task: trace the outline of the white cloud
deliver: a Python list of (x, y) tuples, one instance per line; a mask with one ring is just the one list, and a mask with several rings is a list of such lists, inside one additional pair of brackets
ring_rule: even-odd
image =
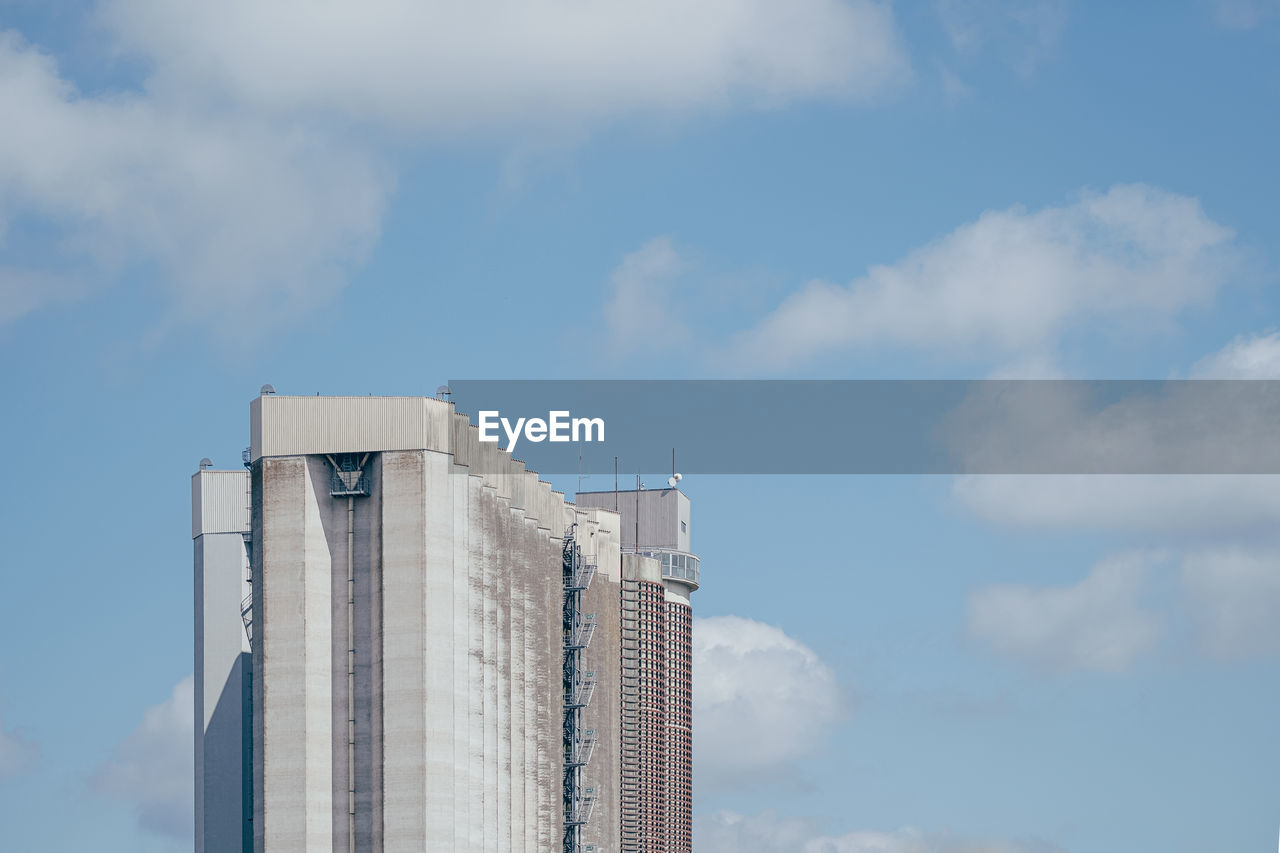
[(1061, 367), (1048, 352), (1029, 352), (1020, 354), (1013, 359), (998, 366), (990, 372), (986, 378), (994, 380), (1057, 380), (1067, 378)]
[(1028, 74), (1053, 50), (1066, 26), (1068, 3), (1064, 0), (937, 0), (937, 11), (944, 30), (956, 51), (963, 55), (973, 55), (985, 49), (996, 50), (1021, 73)]
[[(1166, 534), (1179, 538), (1268, 533), (1280, 522), (1280, 478), (1271, 474), (1084, 474), (1028, 475), (964, 475), (953, 480), (953, 493), (961, 505), (985, 521), (1029, 527), (1088, 529)], [(1253, 387), (1173, 382), (1152, 388), (1157, 399), (1145, 400), (1140, 388), (1110, 407), (1060, 405), (1070, 399), (1069, 393), (1051, 388), (1033, 405), (1005, 407), (1014, 417), (983, 422), (969, 432), (983, 436), (980, 470), (1012, 457), (1009, 447), (1036, 448), (1027, 457), (1055, 458), (1043, 447), (1071, 447), (1081, 440), (1095, 450), (1094, 460), (1143, 460), (1148, 471), (1160, 469), (1159, 460), (1148, 456), (1158, 444), (1165, 444), (1172, 471), (1180, 460), (1217, 461), (1236, 468), (1220, 423), (1214, 420), (1215, 402), (1224, 403), (1245, 468), (1250, 460), (1261, 470), (1268, 470), (1275, 411)], [(1190, 370), (1191, 379), (1280, 379), (1280, 332), (1239, 335), (1220, 350), (1201, 358)], [(1079, 464), (1091, 457), (1070, 449), (1058, 457)], [(1009, 377), (1044, 376), (1049, 370), (1035, 367)], [(1023, 410), (1034, 410), (1031, 421), (1022, 417)]]
[(636, 251), (626, 255), (610, 277), (610, 295), (603, 308), (609, 333), (609, 343), (616, 351), (626, 352), (642, 347), (652, 348), (684, 343), (689, 337), (689, 330), (681, 318), (683, 312), (673, 304), (680, 275), (688, 266), (667, 237), (659, 237), (650, 241)]
[(123, 46), (154, 61), (162, 85), (204, 93), (269, 111), (334, 114), (383, 126), (436, 133), (515, 124), (550, 126), (643, 113), (667, 113), (736, 105), (772, 105), (796, 98), (873, 95), (898, 82), (908, 71), (889, 5), (860, 0), (707, 0), (692, 6), (675, 0), (618, 0), (603, 4), (568, 0), (478, 0), (462, 4), (433, 0), (380, 0), (315, 4), (306, 0), (234, 0), (214, 6), (190, 0), (108, 0), (104, 14)]
[(1087, 670), (1121, 673), (1156, 644), (1161, 632), (1160, 620), (1140, 605), (1149, 568), (1160, 558), (1143, 554), (1131, 554), (1106, 559), (1098, 564), (1084, 580), (1073, 586), (996, 585), (977, 590), (970, 596), (968, 610), (968, 632), (971, 638), (1000, 656), (1051, 671)]
[(98, 770), (91, 782), (93, 790), (102, 796), (128, 803), (134, 808), (140, 827), (155, 833), (181, 839), (189, 839), (193, 831), (193, 753), (194, 719), (193, 676), (188, 676), (178, 683), (167, 700), (146, 710), (140, 725), (116, 747), (108, 761)]
[(1250, 29), (1258, 26), (1273, 16), (1280, 15), (1280, 0), (1214, 0), (1213, 4), (1218, 22), (1225, 27), (1237, 29)]
[(39, 751), (35, 744), (15, 732), (5, 730), (0, 719), (0, 781), (24, 772), (31, 768), (38, 756)]
[(1203, 358), (1192, 367), (1191, 374), (1192, 378), (1233, 379), (1280, 379), (1280, 332), (1272, 332), (1264, 334), (1239, 335), (1219, 351)]
[(1274, 441), (1275, 424), (1280, 416), (1280, 395), (1257, 383), (1232, 381), (1200, 382), (1169, 381), (1110, 386), (1093, 383), (1001, 382), (968, 385), (964, 398), (940, 417), (936, 436), (947, 447), (956, 470), (977, 474), (1254, 474), (1280, 471), (1280, 445)]
[(845, 717), (845, 703), (833, 672), (811, 649), (775, 627), (740, 617), (725, 616), (697, 619), (693, 631), (693, 652), (696, 688), (694, 692), (694, 724), (698, 740), (695, 752), (695, 770), (699, 787), (721, 787), (774, 770), (814, 750), (831, 728)]
[(783, 366), (859, 346), (881, 345), (1019, 357), (1040, 355), (1075, 324), (1099, 318), (1140, 331), (1172, 321), (1183, 309), (1208, 302), (1227, 279), (1234, 265), (1233, 233), (1207, 217), (1196, 200), (1142, 185), (1121, 185), (1102, 194), (1086, 193), (1069, 205), (1030, 212), (1020, 207), (987, 213), (891, 265), (874, 267), (846, 286), (816, 280), (788, 298), (753, 329), (739, 337), (735, 359), (756, 365)]
[(870, 98), (910, 74), (889, 6), (863, 0), (713, 1), (692, 6), (674, 1), (585, 4), (571, 0), (485, 0), (466, 4), (391, 0), (364, 3), (236, 0), (218, 6), (165, 0), (103, 0), (97, 16), (121, 52), (140, 58), (147, 75), (139, 91), (85, 95), (59, 73), (54, 60), (10, 31), (0, 31), (0, 224), (52, 235), (38, 251), (16, 252), (0, 243), (0, 324), (122, 278), (156, 282), (166, 309), (159, 332), (202, 322), (235, 340), (287, 319), (297, 323), (330, 301), (376, 242), (392, 185), (392, 157), (423, 141), (484, 133), (515, 148), (579, 139), (602, 122), (726, 109), (776, 107), (800, 98)]
[[(389, 181), (366, 156), (332, 138), (234, 113), (203, 113), (145, 96), (84, 97), (60, 76), (53, 60), (10, 33), (0, 34), (0, 111), (8, 120), (0, 141), (0, 210), (54, 226), (59, 235), (54, 249), (89, 278), (108, 278), (126, 270), (153, 269), (171, 298), (175, 319), (252, 322), (254, 316), (276, 318), (321, 304), (342, 283), (344, 269), (362, 258), (376, 236)], [(7, 268), (0, 292), (18, 296), (3, 313), (13, 317), (51, 299), (45, 270)]]
[(1239, 549), (1220, 549), (1189, 554), (1183, 560), (1181, 575), (1184, 603), (1193, 621), (1202, 649), (1211, 656), (1227, 659), (1238, 659), (1280, 653), (1280, 552), (1252, 552)]
[(1280, 524), (1280, 477), (1269, 475), (1084, 475), (1041, 476), (1021, 475), (962, 476), (953, 480), (953, 494), (965, 508), (986, 521), (1017, 526), (1163, 533), (1179, 537), (1265, 532)]
[(947, 101), (952, 104), (971, 97), (974, 89), (958, 75), (950, 69), (944, 66), (939, 66), (939, 79), (942, 91)]
[(749, 817), (722, 810), (698, 821), (698, 849), (704, 853), (1056, 853), (1061, 853), (1061, 848), (1044, 842), (962, 838), (943, 833), (928, 833), (911, 827), (893, 832), (859, 831), (838, 835), (823, 834), (813, 822), (794, 818), (781, 818), (772, 811)]
[[(26, 314), (47, 306), (71, 301), (83, 294), (83, 284), (72, 278), (49, 271), (28, 269), (0, 264), (0, 326)], [(4, 245), (0, 239), (0, 249)]]

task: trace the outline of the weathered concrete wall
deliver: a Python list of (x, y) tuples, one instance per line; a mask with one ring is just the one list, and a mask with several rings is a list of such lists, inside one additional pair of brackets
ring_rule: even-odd
[(583, 728), (596, 731), (597, 745), (590, 762), (583, 770), (584, 785), (596, 788), (597, 800), (590, 820), (583, 830), (583, 843), (595, 845), (598, 853), (617, 853), (620, 849), (620, 819), (619, 805), (621, 774), (620, 754), (621, 698), (620, 660), (621, 656), (621, 561), (618, 533), (619, 516), (610, 510), (577, 510), (579, 539), (586, 560), (597, 564), (597, 573), (590, 588), (583, 595), (583, 612), (594, 614), (595, 630), (590, 644), (583, 654), (585, 668), (597, 672), (597, 686), (591, 702), (583, 711)]
[(420, 453), (401, 452), (384, 454), (382, 468), (382, 565), (383, 665), (382, 704), (383, 713), (384, 849), (397, 852), (421, 846), (426, 833), (426, 756), (427, 726), (426, 617), (427, 541), (425, 505), (427, 490), (426, 457)]
[[(379, 403), (361, 398), (290, 398), (286, 404), (264, 398), (254, 405), (255, 449), (274, 451), (255, 461), (254, 536), (261, 552), (254, 596), (261, 642), (255, 642), (255, 845), (272, 853), (348, 848), (347, 698), (347, 496), (330, 496), (326, 456), (282, 454), (376, 451), (368, 461), (372, 494), (354, 498), (355, 650), (355, 772), (357, 849), (379, 851), (488, 851), (550, 853), (560, 849), (563, 826), (561, 551), (566, 509), (563, 497), (492, 445), (479, 445), (475, 431), (441, 401)], [(460, 435), (459, 455), (416, 445), (452, 441)], [(484, 463), (483, 476), (459, 461)], [(334, 415), (334, 423), (310, 423)]]
[(255, 850), (275, 852), (326, 849), (331, 845), (333, 832), (332, 745), (332, 630), (331, 559), (305, 458), (266, 459), (255, 471), (254, 544), (259, 553), (254, 588), (254, 816)]
[(425, 519), (425, 574), (423, 585), (424, 636), (419, 640), (426, 678), (425, 783), (425, 802), (418, 806), (425, 816), (425, 832), (421, 839), (406, 839), (404, 849), (443, 851), (453, 849), (455, 812), (454, 759), (456, 733), (454, 729), (454, 653), (453, 590), (460, 577), (455, 567), (453, 538), (455, 534), (453, 489), (465, 486), (465, 477), (453, 476), (451, 459), (444, 453), (421, 453), (425, 486), (423, 512)]
[[(372, 456), (367, 467), (374, 485), (372, 496), (352, 498), (353, 520), (353, 563), (355, 606), (353, 617), (355, 660), (355, 755), (356, 841), (358, 850), (372, 849), (381, 842), (382, 819), (381, 716), (381, 621), (379, 617), (382, 513), (381, 458)], [(348, 498), (330, 495), (330, 463), (323, 457), (306, 457), (307, 472), (329, 556), (328, 566), (331, 607), (331, 725), (334, 736), (331, 743), (333, 838), (342, 840), (344, 849), (349, 831), (348, 713), (347, 558)]]
[(453, 762), (452, 773), (454, 812), (449, 825), (452, 829), (452, 842), (447, 849), (468, 850), (470, 843), (473, 811), (478, 811), (479, 805), (471, 802), (471, 758), (470, 754), (471, 696), (470, 670), (471, 664), (471, 630), (470, 609), (472, 560), (470, 548), (474, 538), (470, 521), (470, 509), (479, 494), (481, 478), (467, 475), (466, 469), (454, 466), (451, 491), (452, 549), (451, 635), (449, 645), (451, 660), (449, 698), (452, 704)]
[(491, 491), (480, 482), (470, 492), (470, 510), (468, 522), (474, 535), (470, 537), (467, 570), (468, 599), (467, 620), (468, 652), (466, 722), (468, 753), (467, 767), (469, 815), (467, 840), (462, 850), (480, 850), (484, 844), (485, 814), (484, 721), (480, 715), (483, 711), (485, 696), (483, 672), (484, 666), (485, 569), (487, 533), (480, 525), (485, 515), (486, 503), (494, 500)]

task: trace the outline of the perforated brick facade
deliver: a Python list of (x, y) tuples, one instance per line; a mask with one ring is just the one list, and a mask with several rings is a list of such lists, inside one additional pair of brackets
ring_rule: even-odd
[(667, 753), (664, 849), (668, 853), (692, 853), (692, 618), (690, 606), (676, 602), (668, 602), (666, 606), (665, 643), (666, 729), (664, 745)]

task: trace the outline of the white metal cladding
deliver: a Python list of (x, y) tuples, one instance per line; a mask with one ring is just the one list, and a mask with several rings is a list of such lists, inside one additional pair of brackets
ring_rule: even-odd
[(475, 459), (475, 448), (479, 447), (478, 428), (470, 423), (469, 419), (465, 415), (455, 412), (451, 421), (452, 439), (455, 456), (455, 465), (472, 466)]
[(220, 471), (202, 470), (192, 476), (192, 537), (196, 538), (204, 534), (248, 532), (250, 528), (248, 491), (249, 487), (249, 472), (245, 470)]
[[(620, 538), (623, 551), (636, 548), (638, 518), (639, 549), (688, 550), (689, 540), (688, 522), (689, 514), (689, 499), (677, 489), (662, 489), (618, 491), (616, 499), (620, 520)], [(580, 507), (598, 507), (612, 510), (615, 505), (615, 493), (611, 491), (581, 492), (574, 499)], [(685, 530), (681, 530), (680, 523), (685, 520)]]
[(448, 402), (426, 397), (312, 397), (263, 395), (251, 402), (251, 457), (256, 460), (261, 457), (368, 451), (421, 450), (450, 451), (452, 408)]

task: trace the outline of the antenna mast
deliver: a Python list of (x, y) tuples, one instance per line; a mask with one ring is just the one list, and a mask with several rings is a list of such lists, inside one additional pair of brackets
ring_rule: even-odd
[(638, 554), (639, 536), (639, 525), (640, 493), (641, 485), (640, 476), (637, 472), (636, 477), (635, 506), (635, 539), (633, 544), (634, 548), (634, 552)]

